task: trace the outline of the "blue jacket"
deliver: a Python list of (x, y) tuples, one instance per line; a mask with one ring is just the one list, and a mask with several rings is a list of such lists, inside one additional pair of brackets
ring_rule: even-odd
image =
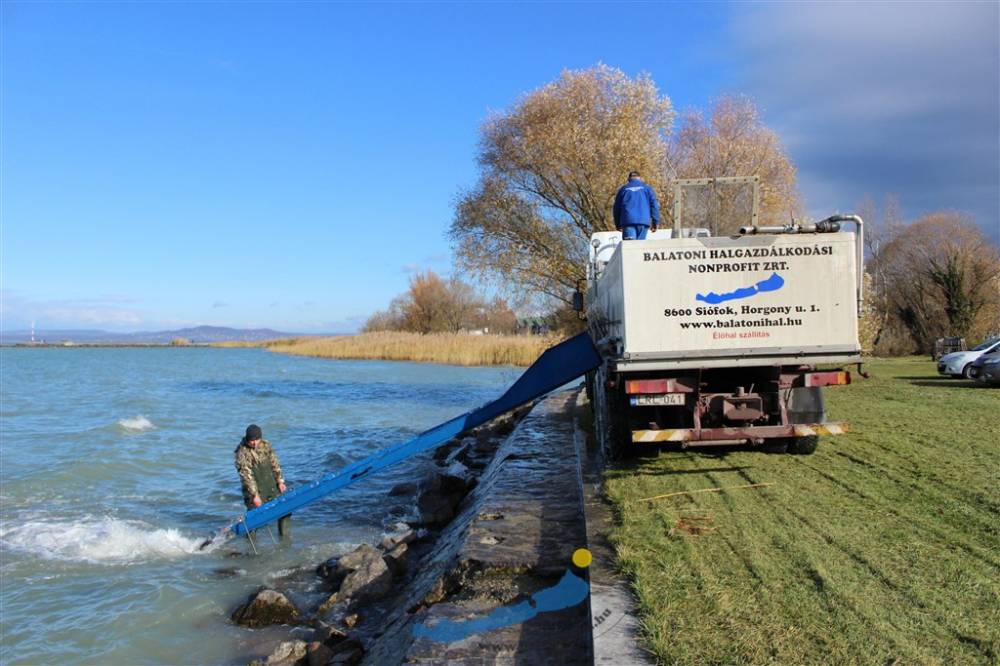
[(660, 218), (659, 205), (655, 194), (649, 186), (637, 178), (633, 178), (619, 189), (614, 202), (613, 213), (616, 229), (627, 225), (650, 226), (650, 220), (658, 226)]

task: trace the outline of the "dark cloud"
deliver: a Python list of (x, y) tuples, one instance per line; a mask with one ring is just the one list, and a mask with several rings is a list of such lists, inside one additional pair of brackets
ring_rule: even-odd
[(886, 193), (898, 194), (906, 214), (916, 216), (937, 209), (967, 210), (994, 240), (1000, 239), (1000, 39), (998, 3), (945, 3), (816, 3), (741, 5), (732, 29), (745, 68), (743, 88), (759, 102), (767, 121), (780, 135), (799, 169), (800, 186), (810, 211), (816, 214), (851, 209), (867, 194), (879, 199)]

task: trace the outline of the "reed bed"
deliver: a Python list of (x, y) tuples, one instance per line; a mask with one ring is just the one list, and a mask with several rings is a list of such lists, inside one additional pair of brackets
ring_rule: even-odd
[(502, 365), (528, 366), (547, 348), (558, 341), (552, 337), (515, 335), (474, 335), (459, 333), (420, 334), (403, 332), (377, 332), (349, 336), (327, 337), (307, 337), (270, 341), (259, 345), (275, 352), (334, 359), (391, 360), (425, 362), (471, 366)]

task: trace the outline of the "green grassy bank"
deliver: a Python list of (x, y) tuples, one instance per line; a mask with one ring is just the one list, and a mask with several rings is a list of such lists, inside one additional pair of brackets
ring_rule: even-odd
[[(666, 451), (620, 464), (607, 472), (607, 490), (620, 520), (613, 536), (622, 567), (636, 588), (647, 645), (663, 664), (996, 664), (1000, 656), (1000, 390), (937, 377), (927, 358), (876, 360), (866, 366), (873, 378), (855, 377), (855, 385), (825, 389), (830, 419), (850, 422), (851, 434), (823, 440), (814, 456), (773, 455), (749, 451)], [(641, 499), (666, 493), (772, 482), (772, 486), (675, 496), (649, 501)]]

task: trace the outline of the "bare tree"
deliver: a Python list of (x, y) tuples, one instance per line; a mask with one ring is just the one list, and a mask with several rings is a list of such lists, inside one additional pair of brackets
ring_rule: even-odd
[(1000, 252), (965, 215), (953, 212), (937, 212), (928, 215), (907, 226), (898, 227), (881, 249), (880, 254), (872, 269), (886, 276), (885, 293), (890, 314), (906, 327), (921, 353), (929, 351), (935, 339), (942, 336), (953, 336), (977, 339), (995, 328), (1000, 307)]
[(504, 300), (498, 297), (488, 303), (475, 293), (471, 286), (456, 278), (445, 280), (432, 271), (412, 275), (407, 292), (395, 298), (386, 311), (377, 312), (368, 319), (363, 330), (367, 332), (397, 330), (421, 333), (444, 332), (456, 332), (461, 330), (486, 329), (495, 333), (511, 333), (516, 327), (516, 317)]
[[(669, 167), (672, 177), (685, 178), (709, 178), (727, 176), (759, 176), (761, 185), (760, 219), (765, 223), (780, 223), (800, 214), (801, 205), (796, 186), (796, 170), (782, 147), (777, 134), (762, 123), (757, 108), (749, 98), (741, 95), (730, 95), (718, 99), (711, 107), (707, 118), (698, 110), (683, 114), (678, 132), (670, 144)], [(711, 229), (714, 234), (735, 233), (740, 226), (749, 223), (749, 203), (744, 189), (720, 187), (713, 192), (711, 206), (702, 225)]]

